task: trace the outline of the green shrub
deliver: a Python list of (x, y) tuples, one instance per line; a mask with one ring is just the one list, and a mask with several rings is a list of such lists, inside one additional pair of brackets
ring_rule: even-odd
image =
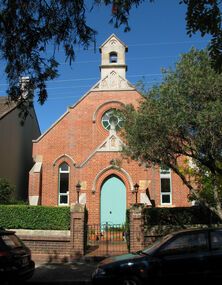
[(0, 205), (0, 227), (15, 229), (23, 229), (54, 230), (66, 230), (70, 229), (70, 207), (53, 207), (39, 206), (17, 205)]
[(84, 209), (84, 253), (86, 253), (87, 247), (87, 243), (88, 239), (87, 241), (88, 231), (87, 233), (88, 229), (88, 211), (86, 207)]
[(125, 231), (125, 236), (127, 244), (127, 247), (130, 252), (130, 211), (128, 208), (126, 211), (126, 216)]
[(189, 225), (204, 224), (208, 225), (214, 223), (220, 223), (219, 218), (218, 218), (214, 215), (207, 209), (202, 207), (192, 206), (194, 207), (186, 207), (164, 208), (146, 208), (144, 209), (145, 221), (145, 225), (170, 225), (179, 226), (183, 227), (183, 225)]
[(0, 204), (7, 204), (11, 202), (12, 200), (13, 195), (15, 190), (15, 187), (10, 184), (8, 180), (4, 178), (0, 178)]

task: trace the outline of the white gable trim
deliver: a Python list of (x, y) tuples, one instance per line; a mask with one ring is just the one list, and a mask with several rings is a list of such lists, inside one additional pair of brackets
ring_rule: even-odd
[(102, 48), (102, 47), (108, 43), (113, 37), (118, 41), (125, 47), (126, 51), (128, 50), (128, 46), (122, 41), (113, 33), (114, 34), (111, 34), (109, 38), (99, 47), (100, 53)]
[[(109, 136), (87, 157), (85, 161), (84, 161), (78, 166), (81, 168), (98, 152), (120, 152), (122, 150), (121, 145), (123, 145), (123, 143), (122, 141), (117, 135), (110, 132)], [(117, 145), (119, 146), (113, 148), (109, 147), (110, 146), (104, 147), (104, 145), (108, 144), (109, 146), (109, 143), (114, 135), (117, 141)]]
[(98, 81), (91, 90), (92, 91), (117, 91), (131, 90), (135, 90), (135, 87), (129, 81), (118, 74), (115, 71), (111, 70), (109, 74), (105, 77)]

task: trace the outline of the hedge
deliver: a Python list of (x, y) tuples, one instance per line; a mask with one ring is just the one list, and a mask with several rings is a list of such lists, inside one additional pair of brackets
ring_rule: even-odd
[(125, 236), (127, 244), (127, 247), (130, 252), (130, 211), (128, 208), (126, 211), (126, 216), (125, 231), (125, 235), (127, 236)]
[(189, 225), (202, 224), (209, 225), (213, 223), (220, 223), (221, 221), (209, 210), (205, 208), (196, 206), (192, 206), (194, 207), (185, 207), (163, 208), (145, 208), (144, 211), (145, 221), (145, 225), (171, 225), (178, 226)]
[(35, 229), (42, 230), (70, 230), (70, 207), (52, 207), (40, 206), (18, 205), (0, 205), (0, 227), (11, 229), (30, 229), (37, 230)]

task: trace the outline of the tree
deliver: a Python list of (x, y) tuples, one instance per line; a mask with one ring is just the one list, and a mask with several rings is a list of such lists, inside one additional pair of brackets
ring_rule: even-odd
[(193, 34), (199, 31), (203, 37), (207, 34), (212, 36), (209, 47), (209, 54), (211, 58), (212, 65), (217, 71), (222, 72), (222, 18), (221, 14), (222, 2), (221, 0), (182, 0), (179, 2), (187, 5), (186, 20), (187, 33), (191, 36)]
[(14, 193), (15, 187), (10, 184), (7, 179), (1, 178), (0, 179), (0, 204), (6, 204), (10, 203), (13, 199), (13, 195)]
[(203, 203), (222, 219), (222, 210), (221, 206), (222, 198), (222, 100), (222, 75), (217, 73), (212, 67), (210, 58), (208, 52), (192, 49), (189, 53), (183, 55), (176, 65), (175, 70), (168, 70), (164, 72), (164, 76), (163, 83), (154, 87), (145, 94), (137, 110), (131, 106), (127, 106), (123, 112), (124, 122), (124, 135), (126, 142), (125, 153), (132, 158), (146, 164), (163, 165), (171, 168), (182, 180), (185, 185), (189, 188), (191, 197)]
[[(30, 82), (26, 86), (27, 90), (39, 89), (38, 99), (40, 104), (44, 103), (47, 97), (46, 85), (46, 81), (58, 77), (58, 63), (55, 57), (55, 51), (62, 45), (68, 60), (72, 62), (75, 58), (74, 46), (80, 44), (86, 48), (94, 41), (95, 31), (87, 25), (85, 15), (85, 6), (83, 0), (78, 0), (74, 1), (68, 0), (47, 1), (41, 0), (32, 0), (28, 1), (18, 0), (12, 0), (8, 1), (4, 0), (0, 2), (0, 57), (6, 61), (6, 66), (5, 70), (9, 84), (9, 88), (8, 93), (12, 100), (17, 100), (21, 97), (20, 78), (24, 76), (30, 76)], [(55, 48), (50, 55), (46, 54), (47, 48), (50, 43)], [(32, 96), (32, 92), (29, 92), (28, 97)]]
[[(58, 63), (55, 56), (55, 51), (62, 47), (71, 65), (75, 58), (75, 49), (76, 45), (81, 45), (85, 48), (96, 42), (96, 31), (87, 24), (86, 13), (86, 6), (89, 2), (82, 0), (31, 0), (27, 1), (19, 0), (2, 0), (0, 3), (0, 56), (6, 63), (5, 71), (9, 85), (8, 91), (9, 97), (13, 100), (21, 100), (20, 108), (23, 110), (24, 116), (27, 116), (27, 105), (23, 104), (23, 100), (26, 100), (33, 96), (33, 89), (38, 90), (38, 102), (43, 105), (47, 97), (46, 81), (54, 79), (58, 76)], [(187, 12), (186, 17), (188, 34), (190, 35), (198, 31), (203, 35), (208, 34), (212, 34), (212, 39), (210, 47), (210, 53), (215, 67), (221, 71), (222, 61), (222, 40), (220, 0), (178, 0), (178, 3), (187, 5)], [(125, 31), (130, 31), (129, 21), (131, 8), (137, 7), (142, 4), (145, 0), (91, 0), (91, 8), (94, 9), (99, 5), (110, 6), (112, 14), (110, 21), (117, 29), (121, 25), (125, 26)], [(20, 77), (29, 76), (30, 80), (26, 87), (28, 95), (25, 99), (21, 96)], [(54, 47), (53, 53), (46, 53), (49, 44)], [(154, 0), (148, 0), (148, 2), (154, 2)]]
[[(218, 72), (222, 72), (222, 18), (221, 14), (222, 2), (221, 0), (180, 0), (178, 4), (186, 4), (187, 8), (186, 17), (186, 23), (187, 33), (190, 37), (197, 32), (200, 32), (202, 37), (208, 34), (212, 36), (209, 46), (209, 53), (212, 61), (212, 65)], [(113, 3), (113, 18), (111, 21), (117, 28), (119, 25), (126, 24), (126, 31), (131, 30), (128, 23), (130, 10), (132, 9), (133, 4), (137, 6), (141, 4), (144, 0), (139, 1), (139, 0), (132, 1), (130, 0), (105, 0), (104, 3)], [(149, 1), (154, 3), (154, 0)]]

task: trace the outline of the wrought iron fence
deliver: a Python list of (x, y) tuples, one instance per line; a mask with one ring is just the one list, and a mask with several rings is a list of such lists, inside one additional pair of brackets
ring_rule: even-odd
[(106, 256), (122, 254), (127, 252), (126, 235), (125, 226), (118, 224), (112, 224), (106, 223), (104, 224), (98, 224), (88, 225), (87, 230), (87, 254), (90, 255), (99, 256), (103, 255)]

